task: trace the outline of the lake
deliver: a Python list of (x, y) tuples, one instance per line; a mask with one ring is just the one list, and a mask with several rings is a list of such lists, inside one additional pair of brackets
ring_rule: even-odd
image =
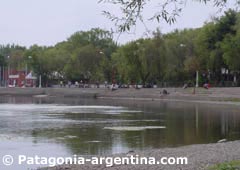
[[(75, 154), (80, 155), (101, 155), (123, 153), (130, 151), (169, 147), (174, 147), (193, 144), (214, 143), (221, 139), (236, 140), (240, 140), (240, 105), (235, 105), (213, 104), (174, 102), (146, 101), (138, 101), (82, 99), (76, 98), (41, 98), (0, 96), (0, 156), (8, 154), (15, 156), (22, 154), (29, 156), (39, 155), (40, 156), (71, 156)], [(11, 167), (4, 167), (4, 169), (19, 169), (36, 168), (36, 166), (30, 167), (23, 166), (21, 167), (15, 165)]]

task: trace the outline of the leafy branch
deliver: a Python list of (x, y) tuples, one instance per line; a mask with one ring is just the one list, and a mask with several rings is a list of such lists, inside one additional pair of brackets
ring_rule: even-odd
[[(145, 25), (145, 21), (143, 15), (144, 8), (147, 4), (151, 3), (151, 0), (100, 0), (97, 2), (102, 3), (107, 3), (115, 5), (118, 5), (120, 8), (121, 15), (119, 16), (114, 15), (112, 12), (107, 11), (103, 11), (103, 15), (104, 15), (114, 23), (116, 27), (118, 32), (126, 32), (130, 31), (132, 27), (136, 26), (137, 22), (139, 21)], [(147, 19), (147, 20), (151, 21), (155, 20), (159, 23), (162, 19), (166, 22), (170, 24), (171, 24), (175, 23), (177, 19), (183, 10), (186, 4), (187, 4), (187, 0), (166, 0), (161, 2), (160, 0), (159, 1), (159, 9), (157, 12), (153, 12), (153, 16)], [(226, 6), (227, 0), (213, 0), (213, 4), (221, 10)], [(212, 0), (196, 0), (201, 3), (205, 3), (205, 4), (211, 1)], [(237, 3), (239, 3), (239, 0), (236, 0)]]

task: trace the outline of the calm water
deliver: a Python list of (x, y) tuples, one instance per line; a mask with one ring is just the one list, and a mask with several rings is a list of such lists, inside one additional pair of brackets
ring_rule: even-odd
[[(234, 105), (204, 104), (172, 102), (154, 102), (150, 101), (146, 102), (98, 100), (87, 100), (64, 98), (46, 98), (46, 99), (23, 97), (0, 97), (0, 156), (10, 154), (15, 156), (20, 154), (46, 156), (70, 156), (74, 154), (85, 155), (93, 155), (112, 154), (126, 152), (130, 150), (142, 150), (150, 148), (173, 147), (192, 144), (205, 143), (214, 143), (221, 139), (236, 140), (240, 139), (240, 106)], [(20, 167), (14, 166), (8, 169), (27, 169), (28, 167), (24, 166)], [(0, 170), (2, 165), (0, 164)]]

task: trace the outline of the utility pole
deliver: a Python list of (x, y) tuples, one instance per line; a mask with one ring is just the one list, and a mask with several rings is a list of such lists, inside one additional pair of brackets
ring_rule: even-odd
[(41, 82), (42, 84), (41, 80), (42, 82), (41, 78), (41, 74), (39, 77), (39, 87), (40, 89), (42, 87)]
[(196, 71), (196, 88), (200, 87), (199, 86), (199, 73), (200, 72)]

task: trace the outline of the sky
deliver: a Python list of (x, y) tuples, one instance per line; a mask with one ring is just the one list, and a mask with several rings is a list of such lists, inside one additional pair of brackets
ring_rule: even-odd
[[(0, 23), (0, 44), (4, 45), (9, 44), (16, 44), (26, 46), (28, 47), (34, 44), (49, 46), (54, 45), (59, 42), (64, 41), (74, 33), (78, 31), (86, 31), (97, 27), (109, 30), (112, 28), (114, 29), (114, 24), (103, 15), (102, 12), (104, 10), (119, 14), (119, 7), (108, 4), (99, 4), (97, 0), (20, 0), (7, 0), (1, 2), (0, 9), (0, 14), (1, 18)], [(174, 29), (195, 28), (203, 26), (204, 22), (210, 20), (211, 16), (219, 15), (223, 14), (218, 12), (218, 8), (214, 8), (211, 4), (205, 4), (194, 1), (188, 1), (181, 15), (177, 18), (177, 22), (171, 26), (163, 21), (159, 23), (155, 22), (146, 22), (146, 25), (149, 30), (153, 31), (159, 28), (164, 33), (172, 32)], [(118, 39), (118, 35), (114, 36), (116, 41), (121, 44), (125, 43), (132, 40), (143, 37), (146, 37), (146, 29), (143, 24), (138, 24), (137, 26), (131, 34), (127, 33), (122, 33)], [(149, 19), (155, 10), (156, 12), (158, 8), (157, 4), (151, 3), (144, 11), (144, 16)], [(234, 6), (231, 0), (227, 8), (233, 6)]]

